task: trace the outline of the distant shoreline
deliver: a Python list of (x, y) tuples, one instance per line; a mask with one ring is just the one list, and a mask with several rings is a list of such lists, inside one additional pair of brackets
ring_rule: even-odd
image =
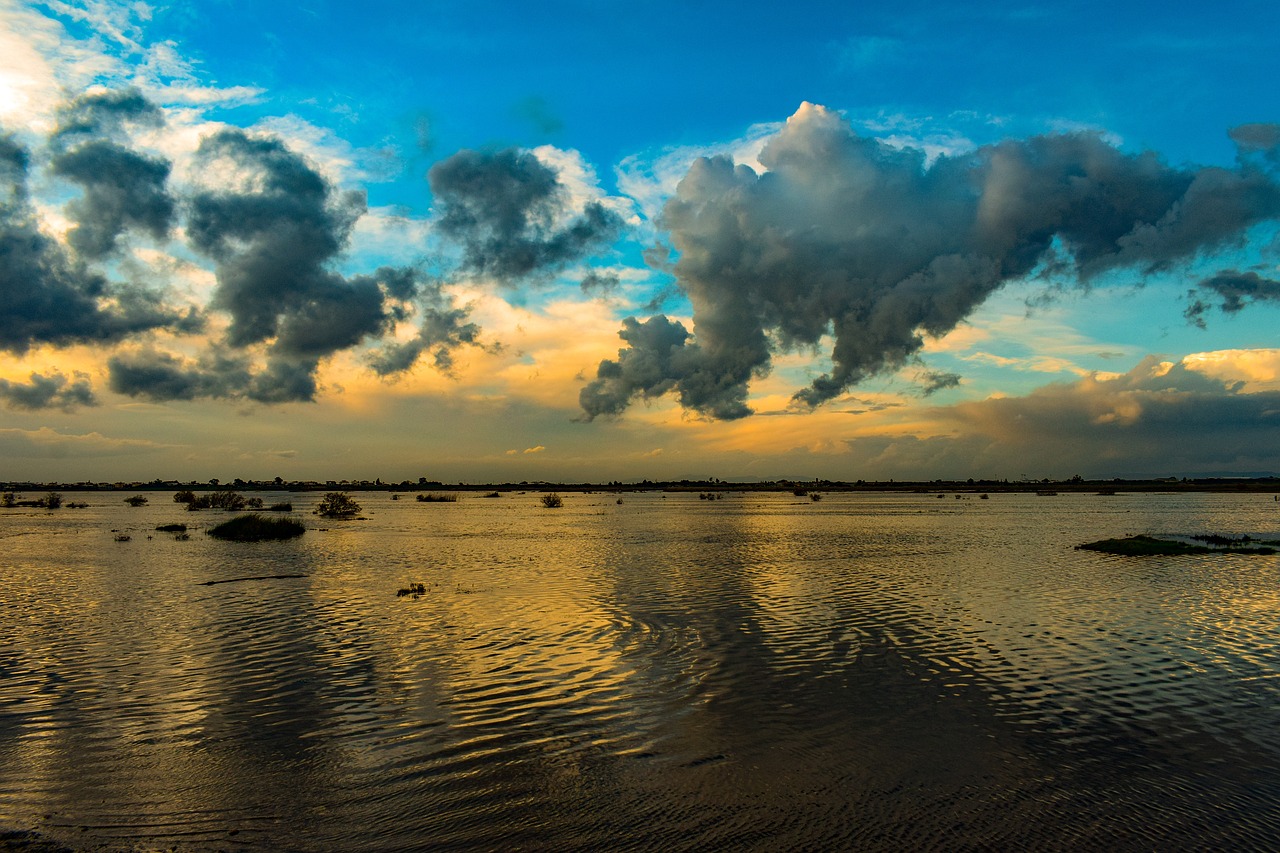
[(676, 492), (790, 492), (991, 493), (1091, 493), (1095, 494), (1208, 492), (1280, 494), (1280, 477), (1239, 477), (1087, 480), (1083, 479), (1024, 481), (982, 480), (880, 481), (783, 480), (747, 482), (727, 482), (716, 479), (591, 483), (524, 481), (517, 483), (448, 483), (424, 480), (385, 483), (381, 481), (248, 481), (239, 479), (226, 483), (220, 481), (188, 482), (174, 480), (139, 482), (45, 482), (13, 481), (0, 483), (0, 491), (13, 492), (50, 491), (212, 491), (219, 490), (252, 491), (322, 492), (334, 491), (408, 493), (427, 490), (461, 492), (602, 492), (617, 493), (653, 491)]

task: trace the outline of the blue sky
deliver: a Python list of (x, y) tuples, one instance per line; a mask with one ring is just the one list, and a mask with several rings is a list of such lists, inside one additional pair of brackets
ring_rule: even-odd
[(1202, 8), (1133, 3), (847, 5), (512, 3), (0, 3), (0, 126), (10, 147), (3, 239), (40, 247), (0, 270), (1, 479), (348, 478), (479, 480), (832, 477), (836, 479), (1204, 474), (1280, 471), (1277, 222), (1280, 217), (1280, 10), (1244, 0)]

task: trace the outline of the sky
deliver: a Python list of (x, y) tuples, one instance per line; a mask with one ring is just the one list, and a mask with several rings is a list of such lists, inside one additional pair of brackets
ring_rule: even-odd
[(554, 2), (142, 2), (0, 2), (0, 480), (411, 479), (457, 482), (834, 479), (897, 480), (1260, 475), (1280, 469), (1280, 6), (1244, 0), (1212, 5), (1119, 2), (823, 4)]

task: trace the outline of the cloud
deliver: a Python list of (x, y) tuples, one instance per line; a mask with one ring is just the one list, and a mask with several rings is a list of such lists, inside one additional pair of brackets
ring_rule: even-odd
[[(1113, 476), (1127, 472), (1163, 473), (1226, 470), (1254, 471), (1280, 468), (1280, 461), (1271, 439), (1280, 423), (1280, 391), (1246, 392), (1243, 382), (1215, 377), (1198, 370), (1194, 358), (1172, 363), (1150, 356), (1128, 372), (1111, 378), (1088, 377), (1072, 383), (1052, 383), (1024, 397), (1009, 397), (962, 404), (925, 413), (940, 431), (964, 437), (963, 450), (973, 458), (972, 471), (1008, 471), (1010, 464), (1062, 474), (1077, 471), (1088, 476)], [(956, 458), (946, 466), (954, 471)]]
[(12, 137), (0, 135), (0, 259), (0, 348), (20, 355), (38, 343), (61, 345), (80, 342), (113, 342), (139, 332), (162, 328), (189, 329), (197, 322), (196, 314), (169, 307), (161, 295), (135, 286), (115, 285), (66, 252), (64, 247), (43, 231), (29, 200), (27, 188), (29, 154)]
[(1206, 325), (1204, 317), (1211, 307), (1201, 295), (1216, 297), (1219, 302), (1218, 307), (1223, 313), (1236, 314), (1251, 302), (1280, 302), (1280, 281), (1262, 277), (1254, 272), (1240, 272), (1233, 270), (1226, 270), (1201, 281), (1187, 293), (1192, 302), (1184, 313), (1189, 321), (1202, 328)]
[(580, 398), (588, 417), (622, 412), (631, 399), (675, 390), (686, 408), (716, 418), (746, 416), (749, 382), (770, 371), (774, 352), (815, 348), (832, 334), (831, 370), (794, 395), (796, 406), (817, 407), (870, 376), (900, 367), (924, 345), (924, 336), (944, 336), (1004, 283), (1049, 267), (1085, 282), (1120, 267), (1151, 274), (1239, 240), (1248, 228), (1280, 216), (1280, 187), (1268, 172), (1242, 160), (1236, 169), (1170, 167), (1152, 153), (1126, 154), (1094, 134), (1071, 133), (1010, 140), (926, 163), (925, 153), (858, 136), (838, 114), (806, 103), (760, 151), (761, 172), (722, 156), (696, 159), (665, 207), (661, 221), (679, 255), (673, 271), (693, 307), (693, 335), (658, 352), (643, 350), (649, 339), (601, 365)]
[(54, 408), (70, 411), (80, 406), (93, 406), (98, 404), (87, 375), (78, 372), (72, 380), (57, 372), (47, 376), (33, 371), (27, 383), (0, 379), (0, 399), (11, 408), (30, 410)]
[(110, 438), (97, 432), (82, 434), (65, 434), (48, 427), (43, 427), (36, 430), (28, 430), (9, 428), (0, 429), (0, 454), (9, 459), (38, 459), (99, 458), (150, 454), (174, 447), (146, 440)]
[(599, 292), (604, 295), (612, 294), (618, 287), (620, 283), (620, 279), (616, 274), (592, 269), (581, 280), (580, 286), (583, 293), (588, 294)]
[(210, 354), (199, 362), (182, 358), (150, 348), (117, 354), (108, 359), (109, 387), (116, 393), (155, 400), (192, 400), (205, 397), (229, 398), (238, 396), (251, 385), (252, 375), (247, 359), (226, 355)]
[[(679, 391), (681, 402), (692, 407), (692, 399), (686, 404), (686, 396), (700, 400), (708, 396), (703, 385), (716, 379), (701, 371), (705, 362), (697, 345), (688, 343), (690, 335), (683, 324), (659, 314), (642, 322), (632, 317), (625, 318), (619, 337), (629, 346), (619, 351), (617, 361), (605, 360), (600, 363), (596, 378), (580, 391), (579, 403), (589, 419), (602, 415), (620, 415), (635, 397), (656, 398), (674, 389)], [(744, 413), (745, 405), (741, 400), (727, 399), (723, 408), (712, 410), (713, 416), (732, 418)]]
[(1229, 132), (1230, 137), (1237, 145), (1243, 157), (1258, 156), (1274, 165), (1280, 165), (1280, 124), (1255, 123), (1242, 125), (1232, 128)]
[(77, 224), (68, 235), (68, 241), (82, 258), (101, 259), (115, 250), (118, 237), (130, 226), (138, 226), (159, 241), (168, 235), (174, 212), (174, 203), (164, 188), (170, 169), (168, 162), (140, 155), (112, 142), (97, 139), (56, 157), (52, 164), (54, 173), (80, 184), (84, 190), (83, 198), (69, 203), (68, 212)]
[(427, 176), (439, 210), (438, 231), (460, 245), (463, 272), (491, 276), (507, 282), (550, 271), (587, 256), (620, 235), (624, 223), (619, 213), (597, 200), (586, 201), (579, 209), (568, 209), (568, 193), (557, 172), (532, 153), (510, 148), (494, 151), (462, 150), (432, 166)]
[(919, 393), (923, 396), (928, 397), (942, 390), (959, 387), (962, 381), (963, 377), (956, 373), (936, 371), (924, 371), (915, 378), (921, 385)]
[[(243, 394), (262, 403), (314, 399), (317, 389), (315, 373), (322, 358), (380, 336), (413, 313), (410, 303), (422, 293), (426, 301), (424, 335), (431, 338), (415, 352), (402, 351), (388, 369), (406, 369), (426, 345), (438, 346), (441, 358), (465, 336), (439, 287), (424, 292), (423, 276), (414, 268), (382, 267), (372, 273), (344, 277), (332, 269), (365, 207), (363, 193), (337, 192), (321, 174), (276, 137), (251, 136), (237, 129), (225, 129), (204, 139), (196, 156), (218, 183), (193, 195), (187, 227), (193, 247), (214, 260), (217, 283), (211, 305), (231, 316), (225, 343), (232, 350), (267, 343), (267, 368), (251, 376), (239, 368), (230, 372), (182, 367), (148, 357), (145, 371), (132, 371), (133, 361), (118, 360), (119, 386), (128, 393), (145, 393), (140, 382), (159, 367), (154, 393), (176, 393), (175, 399)], [(430, 337), (435, 330), (453, 321), (452, 335)]]
[(163, 124), (163, 112), (135, 88), (89, 91), (58, 108), (59, 123), (55, 135), (56, 142), (83, 136), (93, 137), (121, 133), (129, 126), (146, 126), (157, 127)]

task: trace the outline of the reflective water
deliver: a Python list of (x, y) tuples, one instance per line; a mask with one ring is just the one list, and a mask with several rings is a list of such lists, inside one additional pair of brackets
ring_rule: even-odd
[[(127, 508), (118, 494), (66, 495), (93, 504), (87, 509), (0, 509), (0, 831), (27, 831), (76, 849), (282, 850), (547, 849), (1274, 849), (1280, 845), (1280, 557), (1117, 558), (1073, 549), (1082, 541), (1141, 532), (1277, 533), (1280, 508), (1269, 496), (995, 495), (986, 500), (918, 495), (828, 495), (822, 502), (759, 492), (706, 503), (693, 494), (566, 495), (563, 509), (545, 510), (531, 493), (430, 504), (361, 493), (366, 520), (327, 523), (307, 514), (317, 495), (285, 495), (312, 528), (298, 541), (243, 544), (154, 532), (158, 523), (214, 524), (222, 514), (185, 512), (156, 492), (149, 507)], [(306, 576), (208, 585), (205, 581), (283, 574)], [(425, 597), (396, 597), (411, 581), (426, 584)]]

